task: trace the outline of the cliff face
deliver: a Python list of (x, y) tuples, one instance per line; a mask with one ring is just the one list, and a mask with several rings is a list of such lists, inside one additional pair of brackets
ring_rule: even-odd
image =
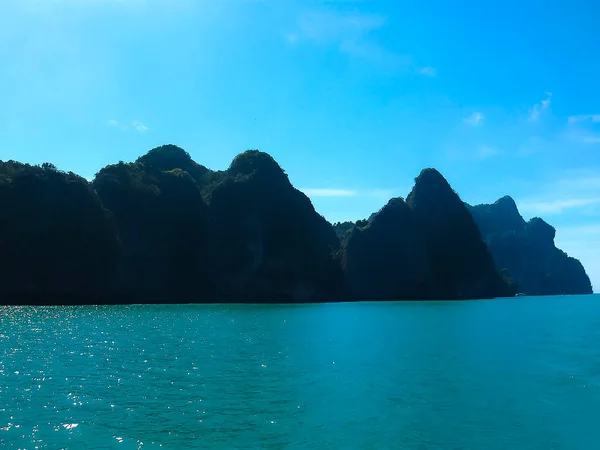
[(468, 210), (441, 174), (433, 169), (426, 169), (415, 179), (415, 186), (405, 202), (401, 199), (393, 199), (378, 213), (373, 215), (363, 227), (357, 226), (348, 234), (347, 224), (340, 224), (336, 227), (345, 234), (342, 259), (349, 291), (359, 298), (388, 299), (450, 299), (481, 298), (514, 295), (510, 287), (497, 272), (492, 259)]
[(486, 204), (468, 207), (478, 225), (498, 268), (504, 269), (517, 285), (520, 292), (530, 295), (585, 294), (592, 294), (592, 288), (589, 278), (580, 262), (556, 248), (554, 243), (555, 229), (540, 218), (533, 218), (527, 223), (521, 216), (513, 199), (509, 197), (503, 197), (492, 205)]
[(340, 244), (332, 227), (323, 217), (316, 213), (309, 199), (291, 185), (286, 174), (270, 156), (258, 151), (247, 151), (234, 159), (222, 182), (214, 187), (210, 196), (209, 216), (210, 256), (212, 271), (221, 299), (225, 301), (246, 302), (266, 302), (283, 301), (290, 302), (326, 300), (334, 301), (342, 299), (343, 280), (341, 270), (333, 257)]
[(100, 171), (93, 182), (93, 186), (106, 208), (111, 211), (118, 237), (124, 250), (117, 282), (124, 295), (139, 302), (206, 301), (213, 293), (212, 281), (208, 275), (208, 262), (206, 256), (208, 207), (203, 199), (198, 182), (191, 176), (190, 171), (200, 178), (207, 174), (208, 170), (194, 163), (184, 151), (173, 146), (167, 146), (154, 150), (134, 163), (108, 166)]
[[(389, 201), (387, 205), (364, 226), (357, 226), (347, 235), (343, 245), (342, 263), (349, 291), (355, 299), (389, 300), (416, 299), (429, 298), (430, 263), (424, 242), (420, 233), (413, 213), (403, 199), (396, 198)], [(340, 224), (346, 228), (348, 224)]]
[(431, 278), (430, 283), (431, 295), (435, 298), (484, 298), (509, 295), (513, 293), (496, 270), (493, 260), (481, 238), (480, 232), (466, 207), (441, 174), (434, 169), (424, 169), (416, 179), (414, 188), (407, 198), (407, 202), (415, 217), (416, 222), (424, 241), (430, 263)]
[(339, 299), (342, 293), (342, 271), (332, 257), (340, 244), (331, 226), (315, 212), (308, 198), (293, 188), (284, 172), (269, 155), (256, 151), (248, 151), (236, 157), (226, 172), (213, 172), (193, 162), (187, 153), (175, 146), (164, 146), (153, 150), (133, 163), (110, 166), (99, 172), (93, 184), (104, 204), (111, 212), (121, 241), (125, 250), (119, 282), (124, 292), (138, 301), (221, 302), (291, 302)]
[(498, 274), (481, 234), (485, 239), (499, 268), (511, 275), (526, 293), (578, 293), (592, 290), (581, 264), (554, 247), (554, 229), (538, 218), (525, 224), (511, 199), (471, 208), (472, 216), (442, 175), (430, 168), (422, 171), (406, 201), (396, 198), (367, 220), (333, 226), (315, 211), (309, 199), (291, 185), (286, 174), (270, 155), (252, 149), (237, 156), (226, 171), (212, 171), (194, 162), (184, 150), (171, 144), (154, 149), (134, 162), (111, 165), (101, 170), (91, 184), (72, 173), (64, 173), (49, 165), (35, 167), (14, 162), (0, 163), (0, 244), (4, 262), (0, 271), (0, 303), (54, 303), (295, 302), (364, 300), (445, 299), (482, 298), (515, 294), (506, 281)]
[(98, 197), (85, 180), (73, 174), (60, 172), (50, 165), (36, 167), (14, 162), (0, 163), (0, 246), (3, 260), (0, 271), (0, 298), (3, 302), (18, 303), (52, 303), (58, 300), (81, 302), (102, 302), (115, 294), (114, 278), (119, 264), (121, 249), (107, 212), (103, 207)]

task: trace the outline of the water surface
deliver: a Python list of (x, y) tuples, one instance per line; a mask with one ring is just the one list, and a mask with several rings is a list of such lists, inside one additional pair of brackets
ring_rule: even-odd
[(547, 297), (464, 302), (426, 302), (293, 305), (284, 306), (212, 305), (97, 307), (0, 307), (0, 444), (1, 448), (52, 449), (152, 449), (156, 448), (289, 449), (581, 449), (600, 448), (600, 297)]

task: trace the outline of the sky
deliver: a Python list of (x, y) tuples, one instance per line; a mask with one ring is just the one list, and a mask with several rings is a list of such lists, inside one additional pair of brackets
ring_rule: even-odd
[(35, 164), (48, 161), (90, 179), (102, 166), (122, 160), (131, 161), (156, 146), (171, 143), (185, 148), (196, 161), (212, 169), (225, 169), (236, 154), (255, 147), (271, 154), (287, 172), (292, 183), (309, 195), (317, 211), (333, 222), (366, 218), (394, 196), (406, 197), (421, 169), (435, 166), (467, 203), (490, 203), (504, 195), (512, 195), (526, 220), (539, 215), (557, 228), (556, 245), (583, 262), (597, 292), (600, 288), (600, 83), (600, 3), (591, 0), (486, 2), (461, 0), (448, 1), (174, 0), (0, 0), (0, 160), (14, 159)]

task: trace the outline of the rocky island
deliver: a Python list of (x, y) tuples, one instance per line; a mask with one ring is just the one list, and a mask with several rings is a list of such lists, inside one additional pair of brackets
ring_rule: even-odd
[(526, 222), (518, 211), (516, 203), (511, 197), (505, 196), (491, 205), (485, 204), (468, 207), (476, 222), (494, 260), (497, 268), (509, 274), (521, 292), (530, 295), (585, 294), (592, 294), (592, 286), (582, 264), (556, 247), (554, 243), (555, 229), (541, 218), (534, 218)]
[(103, 168), (91, 183), (72, 173), (63, 173), (51, 164), (33, 166), (12, 161), (0, 162), (0, 241), (3, 259), (0, 275), (0, 304), (216, 303), (221, 302), (251, 303), (379, 300), (469, 299), (514, 296), (517, 291), (533, 294), (591, 293), (590, 281), (580, 263), (554, 247), (554, 229), (538, 218), (525, 223), (509, 199), (472, 207), (463, 203), (442, 175), (434, 169), (424, 169), (416, 179), (413, 190), (406, 199), (395, 198), (367, 220), (332, 225), (319, 215), (306, 195), (292, 186), (286, 174), (270, 155), (253, 149), (237, 156), (226, 171), (213, 171), (193, 161), (187, 152), (172, 144), (154, 149), (131, 164), (122, 162)]

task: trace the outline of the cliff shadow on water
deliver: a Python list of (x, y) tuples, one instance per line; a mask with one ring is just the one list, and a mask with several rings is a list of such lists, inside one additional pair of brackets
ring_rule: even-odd
[(91, 183), (75, 174), (62, 172), (51, 164), (33, 166), (12, 161), (0, 162), (0, 247), (3, 257), (0, 273), (0, 304), (200, 303), (205, 302), (268, 303), (369, 300), (461, 299), (512, 296), (518, 291), (533, 295), (591, 293), (591, 284), (581, 264), (554, 247), (554, 228), (537, 218), (525, 223), (511, 198), (504, 198), (491, 205), (467, 206), (436, 169), (423, 169), (407, 199), (395, 198), (367, 220), (332, 225), (317, 213), (308, 197), (293, 187), (284, 171), (270, 155), (253, 149), (236, 156), (227, 170), (215, 172), (193, 161), (188, 153), (173, 144), (155, 148), (132, 163), (121, 162), (101, 169)]

